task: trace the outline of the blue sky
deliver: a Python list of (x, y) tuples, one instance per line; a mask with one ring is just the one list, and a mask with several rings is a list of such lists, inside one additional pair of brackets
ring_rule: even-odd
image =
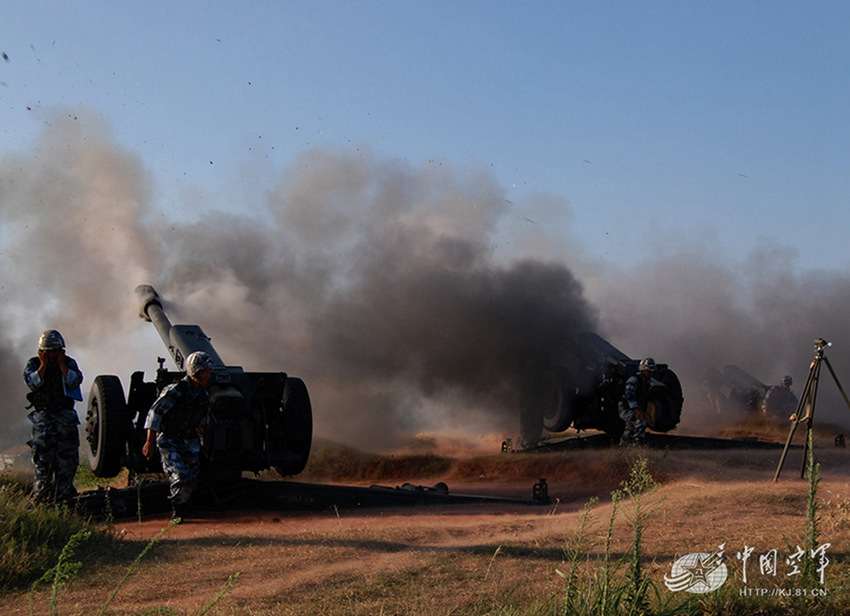
[[(0, 389), (22, 388), (19, 369), (46, 322), (66, 334), (89, 376), (152, 368), (161, 345), (139, 318), (131, 290), (138, 283), (152, 284), (212, 334), (221, 353), (249, 366), (292, 371), (310, 383), (319, 426), (338, 428), (338, 409), (357, 399), (368, 414), (349, 413), (351, 435), (374, 434), (373, 410), (388, 417), (373, 395), (393, 390), (392, 412), (404, 430), (447, 425), (466, 402), (439, 399), (427, 385), (443, 380), (443, 372), (419, 374), (419, 366), (444, 368), (447, 350), (474, 367), (481, 351), (474, 336), (536, 328), (525, 311), (488, 330), (481, 313), (459, 317), (463, 310), (506, 303), (504, 297), (464, 303), (464, 287), (431, 288), (431, 265), (486, 264), (477, 274), (509, 275), (520, 259), (547, 260), (577, 277), (602, 335), (634, 358), (650, 354), (675, 368), (685, 384), (689, 418), (699, 419), (703, 372), (733, 362), (768, 383), (789, 372), (802, 384), (815, 336), (830, 338), (839, 373), (850, 365), (850, 345), (843, 340), (850, 289), (847, 208), (850, 130), (850, 4), (835, 2), (248, 2), (33, 2), (5, 3), (0, 30), (0, 254), (6, 267), (0, 275), (0, 352), (17, 357), (0, 372)], [(455, 331), (457, 324), (471, 323), (472, 343), (429, 345), (433, 332)], [(425, 324), (424, 343), (405, 348), (404, 341), (436, 312), (446, 319)], [(544, 279), (530, 294), (560, 314)], [(387, 360), (386, 370), (360, 375), (365, 356)], [(396, 300), (410, 311), (385, 315), (388, 294), (405, 292)], [(0, 409), (26, 428), (14, 395)], [(477, 379), (455, 385), (473, 397), (480, 393)], [(400, 287), (382, 279), (387, 272), (407, 272)], [(399, 384), (396, 371), (411, 362), (409, 381)], [(225, 218), (221, 211), (261, 216), (265, 219)], [(517, 423), (513, 406), (499, 429)]]
[(138, 157), (151, 177), (156, 206), (176, 213), (248, 207), (238, 199), (246, 182), (258, 188), (310, 147), (369, 148), (377, 155), (417, 166), (436, 160), (491, 172), (518, 208), (538, 192), (564, 200), (572, 227), (563, 236), (578, 237), (591, 255), (617, 262), (635, 262), (694, 243), (736, 262), (769, 243), (797, 249), (798, 268), (846, 268), (849, 264), (845, 203), (848, 193), (849, 5), (841, 2), (243, 2), (33, 2), (7, 4), (0, 30), (0, 49), (9, 59), (0, 63), (0, 154), (26, 155), (56, 110), (88, 108), (110, 126), (114, 141)]

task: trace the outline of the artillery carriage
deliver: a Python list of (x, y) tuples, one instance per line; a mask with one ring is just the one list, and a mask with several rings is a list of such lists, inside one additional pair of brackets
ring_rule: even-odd
[(154, 325), (177, 368), (175, 372), (164, 368), (165, 359), (160, 356), (154, 382), (145, 381), (144, 371), (132, 373), (126, 399), (119, 376), (97, 375), (89, 393), (86, 420), (86, 438), (91, 469), (97, 477), (115, 477), (125, 466), (130, 472), (130, 481), (139, 474), (162, 472), (159, 455), (146, 459), (142, 453), (145, 436), (144, 423), (149, 409), (162, 390), (185, 375), (184, 361), (194, 351), (205, 351), (215, 365), (209, 385), (210, 412), (202, 434), (202, 477), (220, 479), (236, 479), (245, 471), (256, 473), (274, 467), (283, 477), (299, 474), (307, 463), (312, 441), (312, 411), (308, 391), (302, 379), (280, 372), (245, 372), (241, 366), (226, 365), (212, 345), (210, 339), (198, 325), (172, 325), (164, 311), (161, 298), (152, 286), (142, 285), (135, 290), (140, 303), (139, 316)]
[[(595, 333), (583, 332), (574, 344), (562, 349), (558, 355), (550, 358), (542, 365), (536, 365), (527, 372), (521, 396), (521, 443), (527, 447), (536, 445), (544, 431), (556, 433), (565, 431), (571, 427), (577, 430), (599, 430), (618, 440), (625, 427), (618, 410), (627, 379), (638, 372), (640, 360), (631, 358)], [(658, 432), (668, 432), (678, 425), (683, 404), (682, 387), (676, 374), (665, 363), (658, 363), (652, 379), (646, 418), (648, 428)]]

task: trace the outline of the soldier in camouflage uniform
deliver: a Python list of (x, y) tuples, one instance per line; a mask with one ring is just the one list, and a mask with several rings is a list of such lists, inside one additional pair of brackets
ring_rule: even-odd
[(33, 424), (32, 439), (27, 443), (31, 447), (35, 473), (33, 488), (33, 500), (44, 503), (67, 502), (77, 495), (73, 482), (79, 462), (79, 419), (74, 408), (75, 402), (83, 400), (80, 388), (83, 376), (75, 360), (65, 353), (65, 342), (59, 331), (47, 329), (41, 336), (38, 345), (37, 356), (29, 359), (22, 375), (30, 391), (26, 396), (30, 404), (27, 408), (35, 408), (27, 415)]
[(640, 444), (645, 441), (646, 423), (645, 414), (648, 404), (652, 377), (655, 372), (656, 366), (654, 359), (649, 357), (641, 360), (639, 366), (639, 372), (628, 379), (625, 385), (623, 397), (619, 404), (619, 414), (625, 423), (625, 428), (619, 444)]
[(197, 483), (200, 467), (200, 430), (206, 420), (209, 409), (209, 399), (206, 387), (211, 377), (213, 362), (207, 353), (198, 351), (189, 355), (186, 361), (186, 377), (164, 388), (148, 413), (145, 424), (147, 436), (142, 453), (149, 459), (153, 458), (155, 446), (159, 448), (163, 467), (169, 478), (173, 518), (177, 524), (187, 517), (187, 503)]
[(797, 397), (791, 389), (793, 382), (791, 375), (786, 375), (782, 378), (779, 386), (773, 386), (768, 389), (763, 401), (763, 413), (766, 418), (771, 419), (783, 419), (790, 416), (795, 413), (799, 402)]

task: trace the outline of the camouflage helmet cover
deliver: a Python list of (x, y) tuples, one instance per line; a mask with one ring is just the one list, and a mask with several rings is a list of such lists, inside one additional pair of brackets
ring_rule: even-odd
[(643, 372), (644, 371), (655, 372), (656, 368), (656, 364), (654, 358), (648, 357), (641, 360), (639, 366), (639, 371)]
[(50, 330), (45, 330), (41, 335), (38, 344), (38, 350), (42, 351), (46, 351), (62, 349), (66, 346), (64, 339), (59, 331), (52, 329)]
[(214, 366), (212, 359), (205, 351), (195, 351), (188, 356), (186, 360), (186, 371), (189, 376), (193, 377), (204, 370), (212, 370)]

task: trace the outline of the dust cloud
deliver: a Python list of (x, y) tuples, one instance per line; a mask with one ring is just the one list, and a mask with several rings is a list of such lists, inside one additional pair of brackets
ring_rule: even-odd
[[(850, 384), (850, 348), (845, 307), (850, 299), (850, 278), (846, 274), (828, 270), (796, 272), (794, 248), (760, 245), (744, 263), (729, 265), (707, 257), (708, 252), (684, 249), (640, 265), (633, 270), (615, 273), (598, 284), (588, 280), (588, 296), (601, 307), (600, 326), (608, 337), (631, 356), (652, 355), (673, 367), (682, 380), (686, 398), (680, 430), (704, 430), (741, 417), (717, 415), (708, 409), (702, 383), (708, 370), (722, 370), (727, 364), (735, 365), (766, 385), (776, 385), (785, 374), (793, 376), (795, 393), (800, 397), (815, 353), (814, 340), (821, 337), (834, 343), (825, 352), (842, 388)], [(825, 364), (818, 387), (816, 419), (847, 429), (850, 424), (850, 412)]]
[(652, 355), (674, 368), (685, 384), (685, 425), (704, 416), (698, 384), (705, 369), (735, 363), (768, 383), (789, 372), (802, 385), (815, 336), (835, 337), (833, 365), (850, 369), (850, 357), (839, 338), (844, 332), (841, 308), (850, 294), (847, 278), (830, 272), (792, 275), (793, 253), (761, 250), (738, 269), (686, 249), (629, 271), (595, 265), (573, 240), (567, 252), (557, 241), (569, 205), (562, 199), (542, 195), (515, 206), (490, 173), (433, 161), (419, 166), (374, 157), (367, 149), (306, 151), (267, 188), (264, 202), (240, 203), (238, 213), (195, 204), (177, 204), (175, 216), (155, 207), (155, 187), (141, 160), (115, 143), (108, 126), (80, 111), (51, 120), (33, 150), (0, 158), (0, 251), (6, 266), (0, 273), (0, 351), (0, 417), (4, 449), (27, 441), (22, 368), (42, 329), (56, 327), (67, 337), (69, 353), (79, 360), (89, 386), (97, 374), (118, 374), (126, 386), (132, 370), (154, 371), (156, 356), (166, 354), (153, 327), (139, 319), (133, 290), (137, 284), (152, 284), (165, 299), (171, 322), (200, 323), (225, 361), (252, 370), (281, 370), (304, 379), (312, 397), (316, 434), (361, 447), (392, 449), (423, 433), (478, 437), (518, 433), (518, 385), (523, 366), (570, 342), (578, 331), (595, 330), (631, 356)]

